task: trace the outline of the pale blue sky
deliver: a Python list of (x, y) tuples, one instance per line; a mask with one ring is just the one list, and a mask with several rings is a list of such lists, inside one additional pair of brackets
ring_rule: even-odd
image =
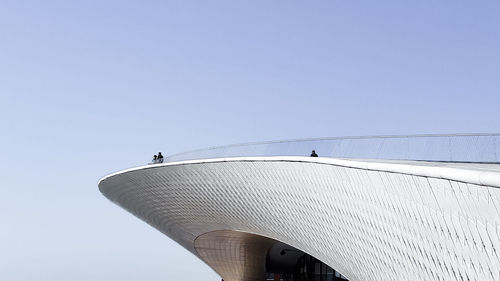
[(0, 137), (0, 275), (2, 280), (120, 280), (218, 280), (217, 276), (203, 263), (159, 232), (106, 200), (96, 188), (99, 178), (111, 172), (145, 163), (160, 149), (166, 155), (191, 149), (232, 143), (279, 139), (352, 135), (436, 133), (500, 132), (500, 1), (327, 1), (3, 1), (0, 10)]

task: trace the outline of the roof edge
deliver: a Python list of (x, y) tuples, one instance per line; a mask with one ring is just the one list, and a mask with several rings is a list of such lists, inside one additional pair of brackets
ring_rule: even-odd
[[(122, 170), (105, 176), (99, 180), (98, 185), (100, 188), (102, 182), (111, 177), (134, 171), (146, 169), (153, 169), (171, 166), (190, 165), (199, 164), (229, 162), (254, 162), (258, 161), (267, 162), (299, 162), (340, 166), (344, 167), (367, 170), (395, 173), (451, 180), (485, 186), (490, 186), (500, 188), (500, 172), (476, 169), (469, 169), (440, 165), (436, 162), (414, 161), (398, 161), (397, 163), (376, 159), (347, 159), (295, 156), (269, 156), (265, 157), (240, 157), (220, 158), (193, 160), (188, 160), (158, 164), (151, 164)], [(482, 164), (473, 164), (476, 166)]]

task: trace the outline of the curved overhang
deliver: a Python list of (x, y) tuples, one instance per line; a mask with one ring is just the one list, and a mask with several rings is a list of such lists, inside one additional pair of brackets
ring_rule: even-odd
[[(133, 168), (104, 177), (99, 183), (99, 188), (106, 197), (169, 236), (208, 264), (226, 280), (254, 280), (247, 268), (254, 268), (254, 272), (262, 272), (262, 256), (277, 240), (321, 260), (353, 281), (371, 280), (375, 276), (382, 280), (499, 280), (500, 220), (499, 212), (500, 190), (500, 165), (437, 163), (410, 161), (386, 161), (291, 157), (248, 157), (182, 161)], [(248, 259), (234, 258), (235, 253)]]
[(236, 231), (224, 230), (219, 230), (203, 234), (197, 237), (194, 242), (194, 247), (198, 256), (217, 272), (220, 276), (224, 276), (225, 280), (233, 280), (262, 281), (266, 271), (266, 257), (269, 250), (277, 241), (269, 238), (254, 234)]

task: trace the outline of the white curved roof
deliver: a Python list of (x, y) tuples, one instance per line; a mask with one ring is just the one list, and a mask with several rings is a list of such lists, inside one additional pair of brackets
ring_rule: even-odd
[[(500, 224), (500, 166), (481, 164), (452, 164), (404, 161), (355, 160), (300, 157), (243, 157), (173, 162), (128, 169), (103, 178), (99, 184), (100, 191), (111, 200), (164, 233), (212, 266), (226, 280), (254, 280), (243, 270), (233, 270), (229, 274), (230, 265), (221, 267), (217, 256), (224, 256), (225, 247), (204, 246), (203, 255), (195, 244), (196, 238), (219, 231), (234, 233), (248, 233), (281, 241), (318, 258), (353, 281), (380, 279), (385, 280), (500, 280), (499, 238)], [(234, 267), (243, 266), (235, 262)]]

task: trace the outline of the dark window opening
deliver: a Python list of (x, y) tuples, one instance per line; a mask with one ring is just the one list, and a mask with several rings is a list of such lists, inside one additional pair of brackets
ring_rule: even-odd
[(341, 274), (330, 267), (326, 264), (315, 258), (310, 255), (304, 254), (296, 263), (293, 269), (293, 273), (284, 273), (266, 272), (266, 281), (344, 281), (348, 279)]

